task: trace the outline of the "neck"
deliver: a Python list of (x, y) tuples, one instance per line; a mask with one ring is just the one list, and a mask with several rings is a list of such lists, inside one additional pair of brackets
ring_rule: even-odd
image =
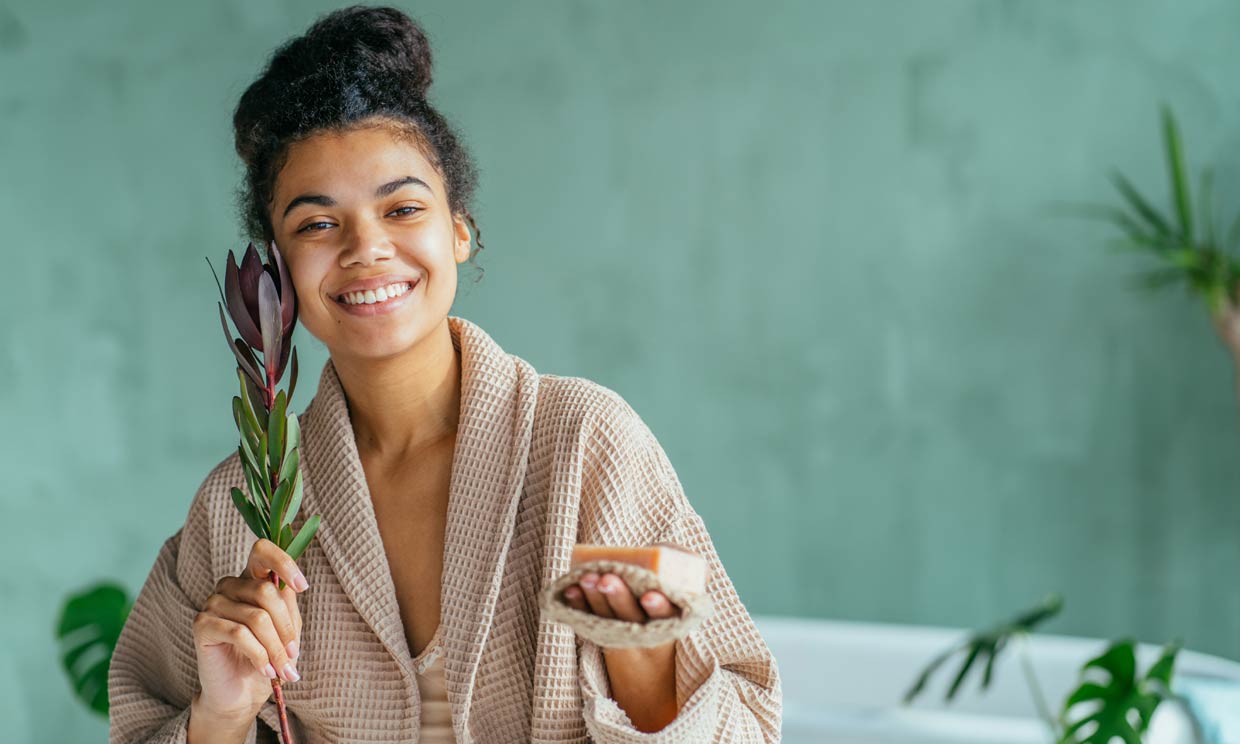
[(384, 459), (401, 458), (430, 446), (456, 432), (459, 418), (461, 379), (459, 355), (453, 345), (447, 319), (431, 333), (402, 355), (383, 359), (343, 358), (332, 360), (345, 393), (359, 455)]

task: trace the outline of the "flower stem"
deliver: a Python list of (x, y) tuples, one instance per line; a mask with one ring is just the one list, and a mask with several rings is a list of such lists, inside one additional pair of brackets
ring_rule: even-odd
[(1050, 712), (1046, 699), (1039, 684), (1028, 653), (1027, 634), (1021, 633), (1017, 636), (1019, 647), (1019, 652), (1022, 668), (1039, 713), (1057, 741), (1060, 737), (1059, 728), (1054, 717)]
[[(271, 682), (280, 721), (282, 741), (286, 744), (294, 744), (293, 739), (288, 721), (286, 709), (283, 696), (281, 680), (278, 677)], [(271, 582), (279, 589), (279, 579), (277, 573), (271, 572)]]
[[(294, 744), (287, 716), (287, 712), (284, 700), (281, 681), (278, 677), (271, 682), (280, 722), (282, 740), (284, 744)], [(269, 414), (274, 406), (274, 381), (268, 373), (268, 384), (264, 390), (265, 401)], [(278, 475), (274, 470), (271, 474), (271, 481), (272, 493), (274, 493), (278, 484)], [(278, 590), (280, 586), (280, 579), (276, 573), (272, 572), (270, 576), (272, 582)], [(260, 457), (266, 457), (265, 453)]]

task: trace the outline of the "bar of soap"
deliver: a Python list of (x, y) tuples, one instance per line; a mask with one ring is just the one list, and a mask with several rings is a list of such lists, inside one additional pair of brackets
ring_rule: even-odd
[(604, 559), (631, 564), (653, 571), (666, 588), (693, 593), (701, 593), (705, 591), (708, 571), (706, 561), (698, 555), (667, 545), (657, 545), (642, 547), (627, 547), (590, 544), (576, 544), (572, 550), (571, 567), (590, 560)]

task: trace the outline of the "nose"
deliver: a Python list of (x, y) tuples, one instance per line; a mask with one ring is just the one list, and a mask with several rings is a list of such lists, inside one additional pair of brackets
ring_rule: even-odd
[(340, 267), (363, 266), (370, 265), (382, 260), (390, 259), (396, 253), (385, 231), (379, 226), (366, 219), (354, 220), (345, 231), (345, 239), (340, 258)]

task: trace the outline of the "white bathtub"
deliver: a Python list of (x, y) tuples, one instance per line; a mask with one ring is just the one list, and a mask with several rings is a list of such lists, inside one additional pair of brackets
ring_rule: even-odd
[[(996, 665), (991, 688), (983, 694), (977, 690), (980, 669), (974, 670), (951, 706), (942, 703), (943, 694), (961, 660), (956, 659), (942, 667), (913, 706), (903, 707), (900, 700), (927, 661), (965, 636), (965, 630), (884, 624), (817, 620), (755, 615), (754, 619), (777, 660), (784, 696), (783, 742), (789, 744), (1047, 744), (1052, 738), (1038, 716), (1014, 646), (1005, 651)], [(1060, 703), (1077, 683), (1080, 666), (1107, 646), (1104, 640), (1035, 634), (1029, 641), (1029, 654), (1052, 711), (1057, 713)], [(1240, 711), (1240, 663), (1183, 650), (1176, 661), (1176, 681), (1186, 687), (1197, 681), (1224, 687)], [(1191, 724), (1175, 706), (1160, 706), (1150, 740), (1153, 744), (1188, 744), (1193, 741)], [(1159, 647), (1141, 646), (1138, 653), (1139, 669), (1143, 670), (1159, 656)], [(1231, 732), (1213, 739), (1220, 742), (1240, 742)]]

